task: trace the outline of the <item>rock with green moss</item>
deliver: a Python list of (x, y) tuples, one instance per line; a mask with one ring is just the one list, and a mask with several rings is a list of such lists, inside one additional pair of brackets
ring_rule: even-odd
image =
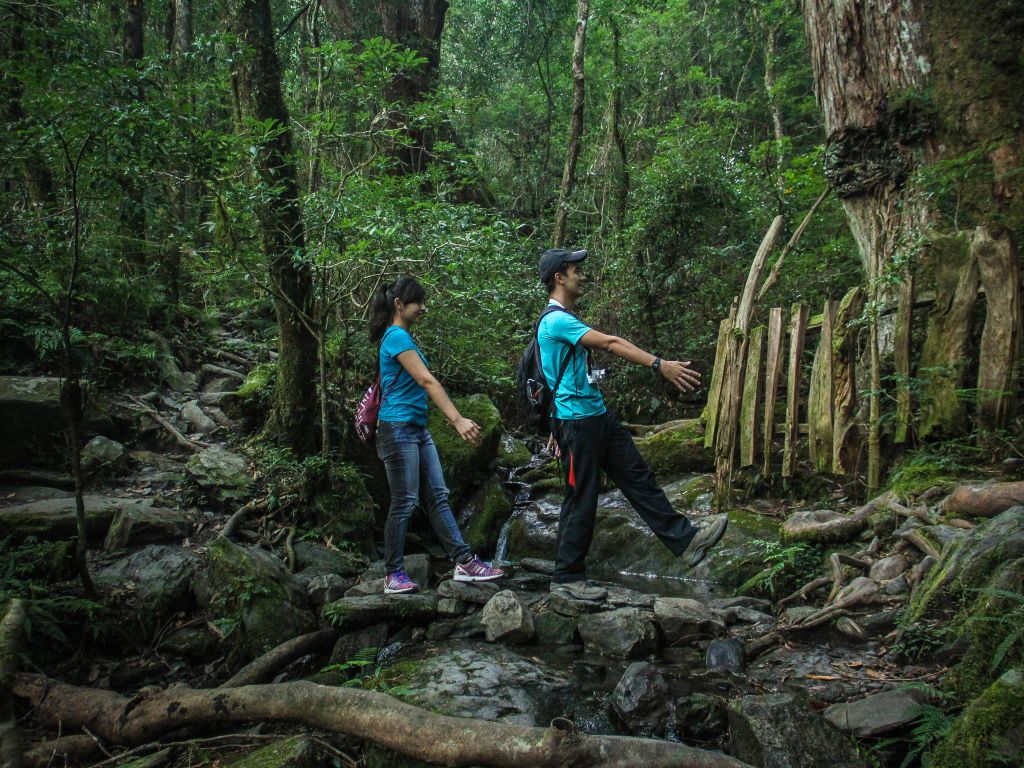
[(244, 504), (254, 493), (254, 485), (249, 473), (248, 463), (245, 458), (218, 445), (214, 445), (191, 457), (186, 467), (186, 474), (192, 498), (204, 498), (221, 507), (235, 507)]
[(454, 403), (461, 414), (481, 426), (479, 443), (475, 445), (462, 439), (437, 408), (430, 409), (428, 413), (428, 428), (438, 449), (453, 508), (458, 509), (469, 499), (489, 472), (497, 457), (502, 425), (499, 411), (486, 396), (478, 395), (452, 398)]
[(925, 763), (930, 768), (995, 768), (999, 766), (1024, 765), (1024, 668), (1019, 667), (1007, 671), (957, 717), (945, 738), (928, 754)]
[[(75, 498), (47, 498), (0, 508), (0, 529), (5, 537), (11, 536), (12, 543), (17, 543), (29, 536), (42, 540), (55, 541), (76, 536)], [(91, 495), (85, 495), (84, 500), (87, 538), (91, 541), (103, 541), (115, 516), (122, 512), (129, 511), (155, 515), (161, 513), (147, 500)]]
[(346, 630), (352, 630), (383, 622), (390, 622), (414, 624), (426, 624), (439, 617), (437, 594), (420, 593), (418, 594), (390, 595), (378, 594), (343, 598), (325, 605), (322, 610), (324, 618), (332, 624)]
[(307, 737), (301, 736), (293, 736), (255, 750), (224, 764), (225, 768), (318, 768), (328, 764), (328, 760), (321, 755), (314, 742)]
[(888, 487), (899, 499), (911, 499), (934, 487), (950, 490), (959, 480), (967, 469), (948, 457), (923, 451), (907, 454), (894, 466), (889, 476)]
[(276, 363), (271, 362), (258, 365), (252, 369), (240, 387), (228, 396), (221, 398), (219, 404), (223, 411), (233, 419), (252, 419), (261, 421), (271, 407), (276, 373)]
[(501, 437), (498, 447), (498, 461), (499, 465), (512, 469), (524, 466), (530, 463), (533, 458), (533, 454), (525, 440), (506, 433)]
[(240, 646), (244, 654), (251, 658), (259, 655), (294, 637), (312, 631), (316, 625), (316, 619), (307, 606), (305, 590), (274, 555), (258, 548), (243, 548), (223, 538), (216, 538), (208, 546), (207, 595), (212, 610), (225, 626), (240, 633)]
[(704, 447), (704, 426), (698, 418), (682, 421), (677, 427), (635, 441), (637, 447), (660, 481), (671, 479), (685, 473), (714, 471), (714, 457), (713, 452)]
[(468, 505), (468, 520), (463, 530), (465, 541), (475, 553), (488, 556), (494, 553), (502, 526), (512, 512), (512, 504), (497, 478), (491, 476)]

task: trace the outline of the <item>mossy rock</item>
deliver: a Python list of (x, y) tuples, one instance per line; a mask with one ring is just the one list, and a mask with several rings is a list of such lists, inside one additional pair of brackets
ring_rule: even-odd
[(637, 447), (644, 459), (651, 467), (659, 481), (663, 482), (687, 473), (714, 471), (714, 454), (704, 447), (704, 426), (698, 418), (684, 421), (680, 426), (635, 441)]
[(480, 425), (481, 429), (479, 444), (475, 446), (471, 443), (463, 440), (436, 407), (428, 411), (428, 428), (437, 447), (450, 493), (450, 500), (453, 508), (460, 508), (480, 486), (482, 477), (488, 473), (495, 461), (501, 436), (502, 423), (498, 410), (486, 396), (481, 394), (452, 398), (460, 414)]
[(534, 455), (524, 439), (507, 434), (501, 437), (498, 448), (498, 461), (500, 465), (510, 468), (515, 468), (527, 465), (532, 461)]
[(913, 498), (936, 486), (945, 490), (952, 490), (953, 486), (962, 481), (966, 469), (946, 457), (926, 452), (906, 454), (893, 468), (885, 490), (891, 490), (901, 499)]
[(483, 556), (489, 556), (494, 553), (502, 526), (511, 514), (512, 504), (497, 478), (491, 477), (470, 503), (470, 516), (464, 530), (464, 538), (472, 551)]
[(1019, 667), (1008, 671), (997, 680), (978, 698), (973, 701), (954, 722), (947, 735), (927, 756), (924, 764), (930, 768), (985, 768), (1024, 764), (1024, 669)]
[(305, 593), (280, 561), (263, 550), (243, 548), (223, 538), (216, 538), (208, 546), (208, 572), (212, 598), (212, 607), (220, 616), (236, 624), (241, 632), (240, 645), (246, 656), (253, 658), (299, 635), (312, 631), (316, 624), (315, 616), (305, 607)]
[(276, 362), (261, 363), (251, 370), (239, 388), (230, 395), (222, 399), (220, 405), (226, 414), (234, 419), (250, 419), (262, 421), (269, 411), (272, 402), (276, 373)]
[(224, 764), (225, 768), (319, 768), (327, 762), (318, 750), (314, 742), (303, 736), (293, 736), (256, 750)]

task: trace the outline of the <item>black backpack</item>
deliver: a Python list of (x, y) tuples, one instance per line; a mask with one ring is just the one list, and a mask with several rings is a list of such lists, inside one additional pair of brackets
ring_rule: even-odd
[(551, 305), (544, 310), (534, 325), (532, 336), (526, 347), (516, 368), (515, 381), (516, 404), (520, 419), (528, 428), (545, 434), (549, 432), (554, 405), (554, 395), (557, 391), (576, 347), (569, 347), (560, 365), (554, 388), (549, 387), (543, 371), (538, 334), (540, 321), (551, 312), (562, 311), (572, 313), (561, 307)]

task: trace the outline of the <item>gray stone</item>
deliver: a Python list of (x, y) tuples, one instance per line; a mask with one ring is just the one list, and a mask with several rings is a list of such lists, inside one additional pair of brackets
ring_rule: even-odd
[(657, 668), (646, 662), (634, 662), (628, 666), (612, 693), (609, 700), (610, 706), (619, 719), (634, 735), (644, 737), (664, 737), (669, 722), (673, 716), (673, 704), (666, 681)]
[(218, 445), (214, 445), (193, 456), (186, 466), (186, 474), (191, 484), (199, 494), (222, 506), (240, 505), (250, 498), (254, 490), (254, 485), (249, 473), (248, 463), (245, 458)]
[(824, 711), (824, 716), (827, 721), (837, 728), (860, 737), (876, 737), (904, 730), (919, 717), (923, 709), (923, 705), (937, 700), (937, 692), (923, 686), (885, 691), (855, 701), (833, 705)]
[(96, 436), (83, 447), (81, 458), (83, 470), (90, 474), (100, 472), (114, 472), (124, 469), (127, 463), (127, 449), (120, 443), (102, 436)]
[(725, 621), (702, 603), (696, 600), (685, 598), (667, 598), (659, 597), (654, 603), (654, 619), (664, 634), (668, 644), (673, 645), (683, 644), (701, 639), (725, 634)]
[(515, 593), (509, 590), (504, 590), (494, 595), (483, 608), (481, 622), (485, 628), (487, 640), (491, 642), (526, 643), (533, 639), (535, 630), (532, 614), (527, 606), (522, 603)]
[(858, 753), (856, 747), (824, 721), (801, 704), (790, 694), (771, 694), (762, 696), (746, 696), (731, 703), (728, 710), (731, 755), (751, 765), (766, 768), (866, 768), (867, 764)]
[[(404, 554), (404, 566), (406, 574), (422, 589), (428, 588), (431, 574), (430, 559), (426, 553)], [(385, 576), (385, 568), (383, 560), (372, 562), (359, 578), (359, 585), (369, 581), (383, 580)]]
[(649, 613), (633, 608), (622, 608), (611, 611), (586, 615), (580, 618), (578, 628), (587, 652), (602, 655), (629, 658), (640, 658), (655, 650), (657, 639), (656, 630)]
[(909, 589), (909, 583), (907, 577), (902, 574), (901, 575), (884, 583), (883, 588), (887, 595), (896, 595), (905, 594)]
[(522, 568), (531, 572), (547, 575), (553, 574), (555, 566), (555, 561), (551, 560), (535, 558), (523, 558), (519, 563)]
[(720, 610), (715, 611), (722, 618), (726, 625), (730, 626), (738, 623), (755, 624), (771, 624), (775, 622), (775, 618), (770, 614), (741, 606), (734, 606)]
[(742, 595), (731, 597), (714, 599), (707, 601), (708, 606), (717, 611), (725, 611), (731, 608), (740, 607), (749, 609), (764, 613), (768, 613), (773, 609), (769, 600)]
[(438, 614), (446, 616), (461, 616), (466, 614), (475, 609), (474, 604), (454, 598), (441, 597), (438, 601)]
[(564, 616), (571, 617), (577, 617), (589, 613), (599, 612), (605, 609), (604, 601), (586, 600), (578, 600), (560, 593), (551, 593), (548, 598), (548, 606), (554, 611)]
[(305, 574), (301, 573), (296, 575), (297, 580), (305, 583), (308, 596), (311, 604), (315, 607), (320, 607), (326, 603), (334, 601), (344, 597), (351, 584), (350, 580), (336, 574), (328, 573), (310, 573), (306, 579)]
[(193, 553), (183, 547), (153, 544), (145, 547), (131, 555), (117, 561), (93, 574), (94, 583), (106, 593), (116, 592), (118, 598), (132, 602), (143, 625), (150, 629), (155, 628), (162, 619), (188, 604), (190, 596), (190, 584), (201, 560)]
[(501, 590), (497, 583), (489, 582), (459, 582), (452, 580), (445, 580), (438, 585), (437, 592), (440, 597), (457, 599), (466, 602), (484, 605), (496, 594)]
[(222, 654), (221, 640), (212, 632), (203, 626), (183, 627), (172, 632), (160, 641), (158, 648), (162, 654), (170, 654), (186, 658), (193, 663), (201, 663), (209, 661)]
[(140, 503), (120, 508), (116, 513), (107, 532), (103, 546), (105, 550), (111, 551), (153, 543), (180, 542), (188, 536), (190, 525), (188, 515), (183, 511), (155, 507), (148, 503)]
[(705, 665), (707, 669), (722, 669), (732, 672), (741, 672), (745, 664), (744, 644), (734, 638), (717, 638), (710, 643), (706, 652)]
[(386, 623), (380, 623), (340, 636), (333, 647), (330, 658), (330, 664), (340, 664), (351, 660), (360, 652), (369, 649), (378, 650), (386, 645), (388, 636), (388, 628)]
[(724, 747), (723, 740), (728, 736), (728, 728), (726, 703), (722, 698), (702, 693), (694, 693), (677, 698), (674, 703), (674, 713), (673, 730), (676, 736), (688, 742), (707, 747)]
[(879, 582), (893, 579), (907, 571), (910, 565), (906, 557), (901, 554), (898, 554), (883, 558), (872, 565), (869, 573), (869, 577)]
[(349, 588), (343, 595), (347, 598), (368, 596), (371, 595), (384, 595), (385, 583), (384, 577), (376, 579), (359, 583)]
[(346, 577), (358, 575), (365, 567), (365, 559), (351, 552), (327, 547), (314, 541), (301, 540), (294, 543), (296, 568), (299, 572), (307, 570), (322, 573), (330, 573)]
[(182, 408), (180, 412), (181, 417), (190, 428), (190, 432), (206, 435), (216, 430), (218, 425), (206, 414), (200, 406), (198, 400), (193, 400), (186, 403)]
[(438, 617), (438, 599), (436, 595), (427, 593), (392, 595), (370, 595), (359, 597), (346, 597), (327, 604), (322, 609), (323, 616), (334, 625), (346, 629), (354, 629), (376, 623), (387, 621), (402, 623), (426, 623)]
[(534, 621), (536, 642), (541, 645), (547, 645), (562, 646), (574, 643), (577, 629), (577, 620), (552, 611), (544, 611), (534, 616)]
[(435, 641), (453, 638), (460, 638), (481, 637), (485, 635), (485, 630), (481, 622), (481, 614), (477, 612), (460, 618), (433, 622), (427, 628), (426, 638), (430, 641)]
[[(0, 531), (4, 531), (4, 536), (12, 536), (14, 542), (19, 542), (29, 535), (42, 540), (60, 540), (75, 537), (77, 533), (74, 497), (47, 499), (0, 508)], [(105, 537), (114, 517), (119, 511), (139, 508), (152, 509), (152, 502), (146, 500), (92, 495), (86, 495), (84, 499), (87, 538), (92, 542), (101, 541)]]

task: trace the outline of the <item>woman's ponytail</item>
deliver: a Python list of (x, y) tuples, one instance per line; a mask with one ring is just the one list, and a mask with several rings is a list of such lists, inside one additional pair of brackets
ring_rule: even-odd
[(372, 298), (370, 307), (369, 334), (372, 342), (378, 342), (392, 321), (394, 314), (394, 302), (396, 298), (401, 300), (403, 304), (414, 303), (423, 303), (425, 296), (425, 290), (418, 281), (411, 277), (402, 277), (390, 285), (381, 285), (377, 290)]

